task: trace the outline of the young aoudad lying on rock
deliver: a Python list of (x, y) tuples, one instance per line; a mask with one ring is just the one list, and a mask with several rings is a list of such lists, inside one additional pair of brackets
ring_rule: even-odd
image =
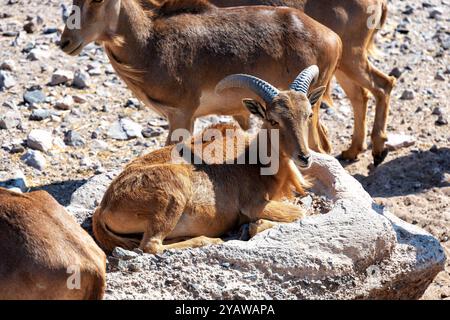
[[(359, 183), (344, 170), (337, 160), (325, 155), (314, 154), (314, 163), (309, 172), (317, 178), (314, 188), (315, 193), (327, 195), (334, 203), (332, 211), (325, 215), (308, 217), (296, 223), (280, 225), (257, 236), (248, 242), (231, 241), (221, 245), (180, 251), (170, 251), (156, 257), (152, 255), (142, 255), (128, 261), (122, 261), (120, 270), (109, 273), (107, 299), (219, 299), (223, 298), (260, 299), (416, 299), (420, 297), (437, 274), (443, 270), (446, 258), (439, 241), (426, 232), (395, 217), (375, 204)], [(74, 193), (69, 209), (81, 222), (92, 213), (115, 174), (110, 173), (94, 177)], [(127, 268), (135, 270), (131, 274)]]

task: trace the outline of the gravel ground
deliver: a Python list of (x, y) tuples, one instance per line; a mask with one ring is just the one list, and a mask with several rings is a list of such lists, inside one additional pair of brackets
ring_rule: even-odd
[[(73, 192), (93, 175), (120, 168), (135, 157), (160, 147), (166, 138), (167, 122), (136, 101), (112, 69), (102, 49), (94, 45), (88, 46), (78, 58), (70, 57), (61, 52), (56, 45), (63, 27), (61, 1), (0, 0), (0, 181), (17, 178), (9, 184), (24, 189), (19, 177), (26, 177), (27, 187), (48, 190), (62, 205), (67, 205)], [(370, 150), (361, 155), (359, 162), (343, 164), (378, 202), (389, 207), (394, 214), (429, 231), (436, 236), (450, 254), (450, 132), (449, 128), (450, 106), (447, 96), (450, 90), (450, 26), (449, 22), (450, 4), (449, 0), (405, 1), (390, 1), (390, 14), (386, 25), (376, 38), (381, 54), (373, 61), (378, 67), (388, 73), (392, 71), (400, 78), (393, 93), (389, 125), (389, 133), (413, 136), (414, 144), (390, 153), (384, 164), (375, 169), (371, 165), (372, 159)], [(337, 85), (334, 94), (335, 108), (323, 111), (322, 117), (330, 132), (336, 156), (350, 144), (352, 131), (352, 115), (351, 106)], [(450, 297), (450, 264), (440, 275), (425, 294), (424, 299), (445, 299)], [(197, 121), (197, 128), (226, 118), (213, 116)], [(375, 104), (371, 100), (368, 119), (373, 120)]]

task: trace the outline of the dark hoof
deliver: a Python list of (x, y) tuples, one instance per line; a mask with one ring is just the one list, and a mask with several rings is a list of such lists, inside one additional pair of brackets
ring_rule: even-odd
[(382, 153), (378, 155), (373, 155), (374, 159), (374, 166), (376, 167), (383, 163), (387, 156), (389, 152), (388, 149), (384, 149)]
[(361, 160), (357, 158), (353, 159), (348, 159), (343, 156), (343, 154), (339, 154), (341, 155), (336, 156), (336, 159), (341, 162), (344, 162), (348, 164), (352, 164), (360, 161)]

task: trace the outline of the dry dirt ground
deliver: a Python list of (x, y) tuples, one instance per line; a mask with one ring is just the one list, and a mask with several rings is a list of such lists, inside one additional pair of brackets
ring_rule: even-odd
[[(0, 180), (10, 178), (19, 170), (26, 177), (29, 187), (47, 190), (66, 206), (72, 192), (94, 174), (120, 168), (131, 159), (161, 146), (165, 139), (167, 123), (132, 99), (132, 95), (114, 73), (102, 49), (93, 45), (84, 50), (80, 57), (68, 57), (58, 49), (59, 29), (63, 28), (61, 1), (51, 0), (0, 0), (0, 62), (9, 79), (15, 85), (0, 91), (0, 117), (10, 114), (5, 121), (9, 128), (0, 130)], [(388, 73), (396, 67), (401, 75), (392, 96), (389, 126), (389, 132), (410, 135), (416, 139), (415, 145), (390, 153), (384, 163), (377, 168), (371, 168), (372, 159), (370, 149), (363, 154), (357, 163), (342, 163), (364, 186), (377, 202), (389, 207), (394, 214), (411, 223), (421, 226), (439, 239), (450, 254), (450, 126), (444, 122), (450, 117), (450, 106), (448, 96), (450, 92), (450, 14), (450, 0), (409, 1), (391, 0), (389, 4), (390, 14), (386, 25), (376, 38), (381, 54), (373, 61), (379, 68)], [(322, 110), (322, 117), (329, 130), (336, 155), (346, 148), (351, 141), (352, 115), (351, 106), (340, 88), (336, 87), (334, 94), (335, 105), (333, 109)], [(53, 148), (41, 154), (41, 172), (29, 166), (20, 158), (30, 149), (26, 144), (27, 136), (34, 129), (43, 129), (52, 133)], [(117, 140), (107, 134), (117, 119), (127, 118), (142, 126), (148, 138)], [(59, 69), (72, 71), (81, 70), (90, 74), (88, 88), (74, 89), (70, 80), (58, 86), (49, 86), (53, 73)], [(439, 275), (424, 296), (425, 299), (448, 299), (450, 295), (450, 264), (446, 270)], [(24, 93), (34, 89), (41, 90), (45, 97), (43, 102), (31, 106), (24, 103)], [(75, 101), (69, 102), (66, 110), (58, 110), (57, 103), (66, 96), (73, 97)], [(77, 143), (63, 142), (68, 131), (78, 133), (73, 140)], [(222, 120), (217, 117), (211, 117), (198, 121), (198, 125)], [(374, 115), (374, 102), (370, 101), (369, 129)], [(410, 100), (402, 100), (405, 90), (409, 90)], [(40, 113), (43, 120), (32, 120)]]

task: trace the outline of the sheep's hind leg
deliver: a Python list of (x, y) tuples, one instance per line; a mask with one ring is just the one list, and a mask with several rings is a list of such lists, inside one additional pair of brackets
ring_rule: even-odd
[(197, 248), (209, 245), (216, 245), (221, 244), (225, 241), (219, 238), (210, 238), (205, 236), (201, 236), (199, 237), (198, 237), (183, 241), (165, 245), (163, 245), (163, 249), (166, 250), (174, 249), (178, 249)]

